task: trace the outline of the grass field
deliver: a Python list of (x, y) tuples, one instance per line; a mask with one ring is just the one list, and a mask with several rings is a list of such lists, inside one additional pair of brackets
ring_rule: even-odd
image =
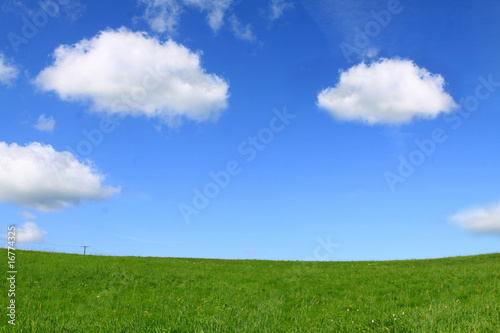
[(427, 260), (372, 262), (294, 262), (156, 258), (89, 256), (16, 250), (17, 277), (16, 282), (16, 327), (7, 324), (8, 285), (7, 276), (7, 251), (1, 248), (0, 257), (4, 259), (0, 300), (2, 307), (0, 331), (7, 332), (296, 332), (500, 332), (500, 254)]

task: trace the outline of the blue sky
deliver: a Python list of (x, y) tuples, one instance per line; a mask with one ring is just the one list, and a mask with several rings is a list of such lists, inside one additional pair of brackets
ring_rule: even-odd
[(248, 259), (309, 260), (375, 260), (425, 258), (498, 252), (500, 242), (500, 145), (499, 123), (500, 83), (499, 4), (494, 1), (305, 1), (169, 0), (93, 1), (49, 0), (44, 2), (7, 0), (2, 7), (0, 26), (0, 221), (6, 235), (9, 224), (19, 226), (18, 248), (80, 253), (84, 244), (90, 254)]

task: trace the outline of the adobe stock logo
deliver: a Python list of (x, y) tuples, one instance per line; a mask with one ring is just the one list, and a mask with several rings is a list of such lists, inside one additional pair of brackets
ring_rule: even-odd
[(318, 262), (332, 261), (335, 250), (340, 247), (340, 244), (332, 242), (332, 238), (329, 234), (326, 238), (317, 237), (316, 240), (319, 245), (317, 245), (313, 252), (313, 255), (305, 257), (302, 261), (307, 262), (307, 264), (303, 265), (295, 265), (293, 270), (296, 275), (300, 276), (309, 272), (319, 269), (320, 267), (318, 264)]
[[(183, 218), (186, 224), (189, 224), (193, 215), (197, 216), (209, 206), (210, 202), (218, 196), (222, 190), (228, 187), (232, 179), (243, 171), (243, 163), (235, 159), (227, 161), (225, 169), (215, 172), (209, 172), (210, 181), (200, 188), (196, 187), (192, 190), (194, 195), (191, 201), (191, 204), (181, 203), (178, 206), (179, 211)], [(272, 110), (274, 115), (270, 120), (267, 127), (262, 128), (255, 136), (249, 136), (237, 146), (237, 151), (240, 156), (244, 158), (245, 163), (249, 163), (255, 160), (259, 153), (272, 143), (276, 135), (284, 130), (296, 116), (287, 112), (286, 107), (281, 111), (276, 109)]]
[[(397, 185), (404, 183), (415, 173), (417, 169), (425, 163), (438, 149), (448, 138), (446, 130), (439, 128), (435, 128), (431, 133), (430, 137), (422, 140), (414, 140), (415, 147), (407, 157), (402, 156), (398, 156), (399, 164), (395, 172), (387, 171), (383, 174), (390, 191), (395, 193)], [(447, 123), (451, 123), (451, 129), (455, 131), (461, 127), (465, 119), (469, 118), (473, 112), (477, 111), (481, 103), (490, 98), (496, 90), (500, 88), (500, 81), (494, 81), (492, 74), (486, 78), (479, 75), (477, 79), (479, 83), (475, 86), (474, 94), (467, 95), (462, 101), (458, 109), (453, 113), (444, 115), (443, 119)]]

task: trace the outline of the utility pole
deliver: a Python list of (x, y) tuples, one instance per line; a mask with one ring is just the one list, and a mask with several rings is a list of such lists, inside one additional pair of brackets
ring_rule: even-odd
[(86, 248), (91, 246), (80, 246), (84, 248), (84, 255), (86, 255)]

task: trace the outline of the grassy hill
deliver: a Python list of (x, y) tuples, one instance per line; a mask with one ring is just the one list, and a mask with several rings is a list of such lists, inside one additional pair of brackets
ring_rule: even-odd
[(278, 332), (500, 332), (500, 254), (439, 259), (377, 262), (295, 262), (224, 260), (169, 258), (110, 257), (24, 251), (16, 251), (17, 276), (16, 285), (16, 328), (6, 323), (9, 285), (7, 279), (7, 250), (1, 249), (0, 257), (4, 259), (0, 297), (2, 307), (0, 331), (7, 332)]

